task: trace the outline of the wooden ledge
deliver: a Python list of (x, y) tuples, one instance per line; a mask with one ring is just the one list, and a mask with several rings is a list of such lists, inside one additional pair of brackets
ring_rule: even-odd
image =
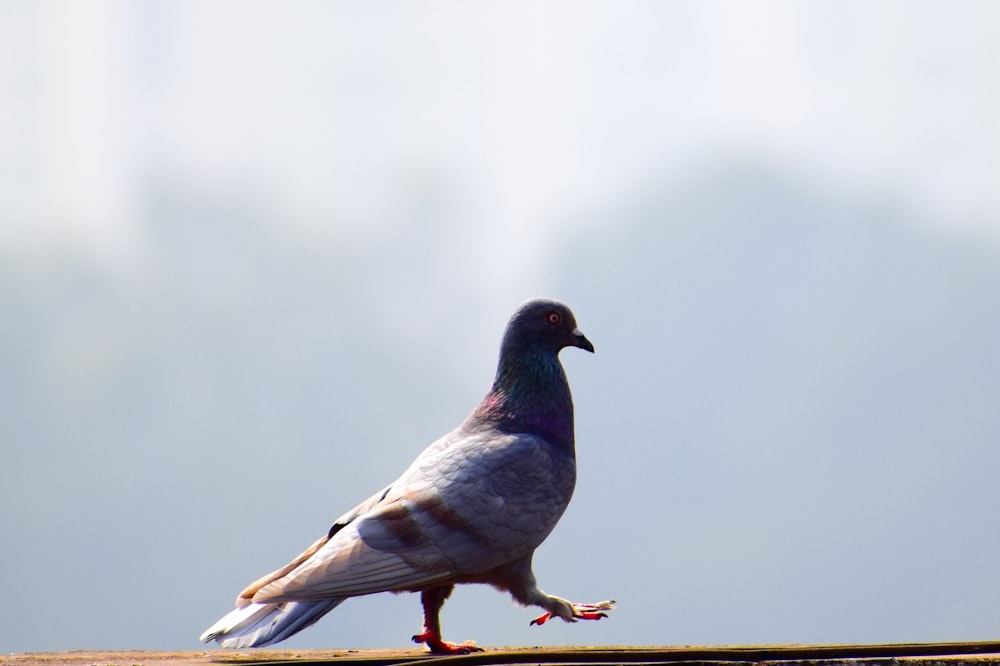
[(729, 666), (778, 663), (782, 666), (838, 666), (857, 661), (867, 666), (899, 666), (901, 660), (906, 660), (908, 666), (929, 666), (946, 662), (950, 666), (963, 662), (1000, 665), (1000, 641), (988, 642), (916, 643), (853, 645), (782, 645), (641, 647), (615, 646), (522, 648), (514, 647), (488, 648), (483, 652), (454, 656), (434, 656), (418, 650), (250, 650), (187, 652), (136, 651), (77, 651), (53, 653), (29, 653), (0, 656), (0, 664), (16, 666), (307, 666), (342, 664), (346, 666), (480, 666), (510, 664), (568, 665), (573, 664), (699, 664)]

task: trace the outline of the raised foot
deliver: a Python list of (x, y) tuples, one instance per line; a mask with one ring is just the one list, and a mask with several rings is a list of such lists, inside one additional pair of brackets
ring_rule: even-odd
[(433, 632), (427, 631), (424, 633), (412, 636), (412, 642), (426, 644), (433, 654), (458, 655), (484, 651), (483, 648), (477, 647), (474, 641), (467, 641), (461, 644), (444, 641), (440, 636)]
[[(578, 620), (598, 620), (607, 617), (606, 611), (614, 610), (616, 602), (613, 599), (592, 604), (576, 603), (571, 604), (573, 611), (573, 619), (563, 619), (569, 623)], [(530, 621), (530, 625), (536, 625), (541, 626), (554, 616), (550, 613), (546, 612)]]

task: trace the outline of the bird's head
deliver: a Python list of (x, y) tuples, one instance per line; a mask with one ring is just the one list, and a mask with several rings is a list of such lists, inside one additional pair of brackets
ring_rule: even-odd
[(565, 347), (572, 346), (594, 353), (594, 346), (578, 328), (574, 315), (566, 305), (556, 300), (539, 298), (530, 300), (520, 306), (511, 318), (504, 335), (503, 349), (513, 349), (540, 345), (555, 353)]

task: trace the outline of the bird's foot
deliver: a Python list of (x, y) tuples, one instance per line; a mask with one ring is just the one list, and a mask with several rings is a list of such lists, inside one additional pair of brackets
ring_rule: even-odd
[(423, 633), (412, 636), (413, 642), (426, 644), (432, 654), (457, 655), (473, 653), (485, 651), (476, 645), (474, 641), (467, 641), (463, 643), (454, 643), (443, 640), (436, 632), (426, 631)]
[[(612, 600), (592, 604), (576, 603), (570, 603), (573, 613), (571, 618), (563, 618), (564, 621), (571, 622), (578, 620), (598, 620), (607, 617), (606, 611), (614, 610), (616, 602)], [(552, 613), (546, 612), (530, 621), (530, 625), (536, 625), (540, 626), (544, 624), (553, 617)]]

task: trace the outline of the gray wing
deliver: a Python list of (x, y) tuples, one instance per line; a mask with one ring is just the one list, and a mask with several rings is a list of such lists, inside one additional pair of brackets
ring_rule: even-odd
[(236, 602), (237, 606), (243, 607), (252, 602), (254, 597), (263, 587), (288, 575), (305, 563), (323, 547), (329, 542), (332, 537), (344, 527), (369, 511), (383, 499), (393, 486), (389, 486), (366, 500), (337, 519), (327, 534), (314, 542), (302, 553), (284, 566), (261, 577), (243, 589), (238, 596)]
[(298, 564), (256, 589), (252, 597), (255, 602), (322, 599), (419, 588), (459, 576), (480, 573), (531, 554), (550, 532), (567, 506), (576, 480), (574, 459), (533, 435), (486, 432), (471, 434), (458, 430), (446, 436), (427, 449), (400, 478), (374, 501), (374, 497), (350, 514), (348, 522), (315, 545)]

